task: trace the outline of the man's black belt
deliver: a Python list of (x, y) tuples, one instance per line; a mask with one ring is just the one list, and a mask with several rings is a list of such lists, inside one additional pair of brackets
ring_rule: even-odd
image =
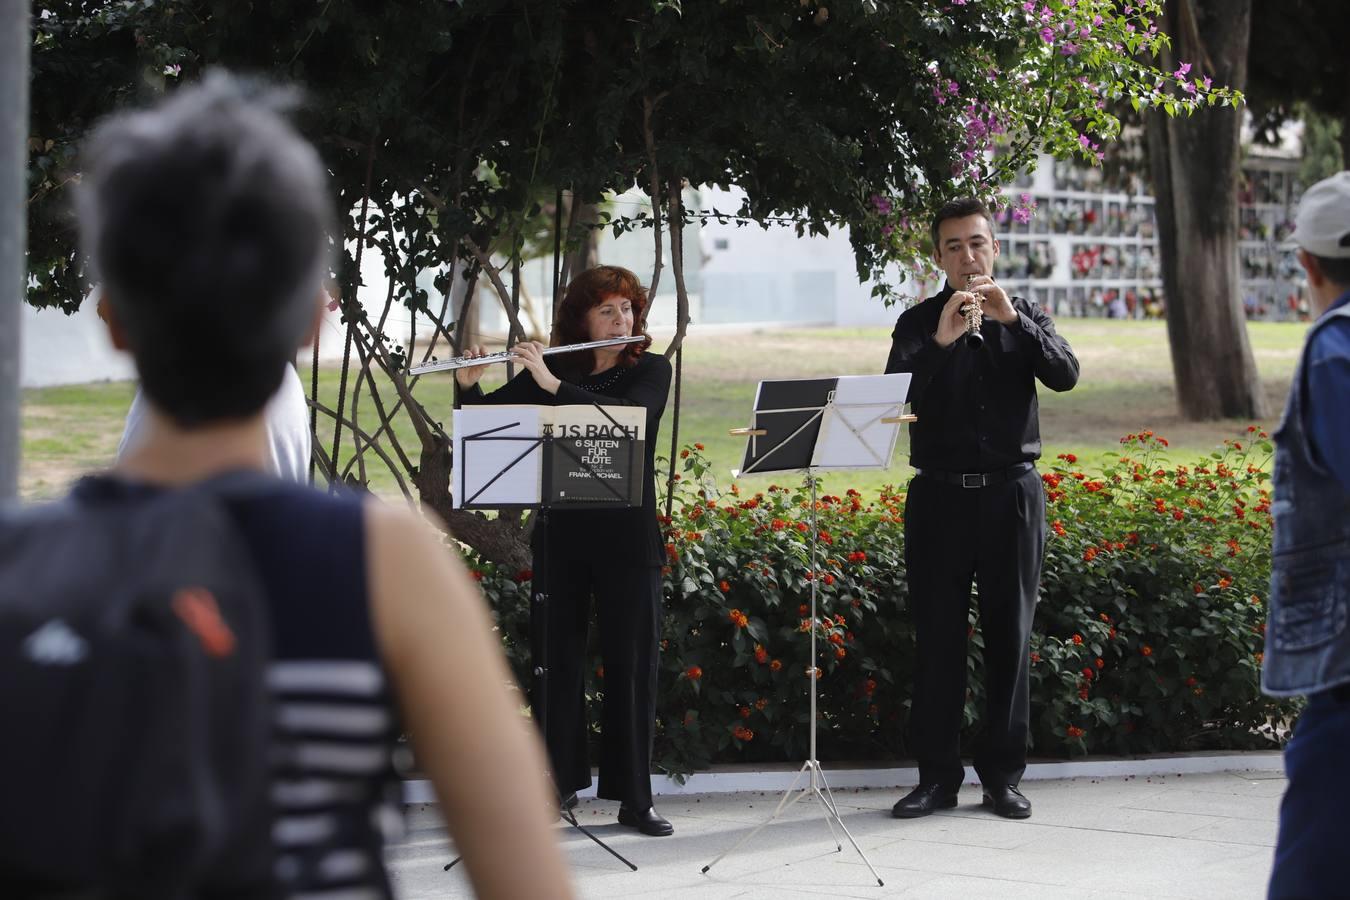
[(1006, 468), (989, 472), (967, 473), (959, 473), (927, 468), (916, 468), (916, 474), (965, 488), (980, 488), (1007, 482), (1022, 476), (1033, 468), (1032, 462), (1021, 462)]

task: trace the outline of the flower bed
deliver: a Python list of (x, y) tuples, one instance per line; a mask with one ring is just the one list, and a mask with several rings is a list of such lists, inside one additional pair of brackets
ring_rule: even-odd
[[(1253, 427), (1250, 442), (1237, 441), (1189, 466), (1168, 461), (1165, 440), (1147, 432), (1122, 438), (1122, 448), (1089, 467), (1068, 454), (1043, 466), (1049, 528), (1042, 589), (1030, 645), (1032, 754), (1051, 756), (1273, 746), (1275, 729), (1296, 713), (1296, 704), (1262, 697), (1259, 679), (1271, 558), (1267, 436)], [(819, 559), (810, 561), (810, 493), (801, 484), (748, 495), (734, 485), (723, 491), (712, 481), (699, 444), (683, 451), (673, 519), (663, 522), (668, 539), (656, 761), (667, 773), (684, 774), (718, 761), (796, 761), (807, 752), (809, 632), (815, 628), (819, 652), (819, 757), (824, 760), (905, 757), (902, 727), (909, 704), (913, 647), (903, 563), (903, 495), (888, 488), (872, 499), (855, 492), (818, 498)], [(475, 568), (497, 614), (517, 674), (525, 673), (528, 575)], [(966, 726), (975, 730), (983, 704), (982, 638), (972, 602)], [(593, 700), (603, 693), (603, 669), (593, 662)], [(811, 582), (818, 589), (818, 616), (810, 619)]]

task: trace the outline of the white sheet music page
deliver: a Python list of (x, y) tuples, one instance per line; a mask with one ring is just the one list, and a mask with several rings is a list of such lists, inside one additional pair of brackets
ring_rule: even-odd
[(475, 506), (537, 504), (540, 499), (542, 483), (542, 456), (539, 445), (531, 443), (541, 435), (541, 407), (529, 405), (466, 406), (453, 412), (453, 506), (460, 509), (466, 501)]
[(856, 376), (840, 376), (834, 394), (833, 404), (826, 410), (820, 434), (813, 452), (812, 465), (823, 469), (860, 469), (889, 467), (900, 428), (900, 423), (883, 423), (882, 419), (898, 417), (902, 415), (911, 377), (910, 372), (886, 375)]

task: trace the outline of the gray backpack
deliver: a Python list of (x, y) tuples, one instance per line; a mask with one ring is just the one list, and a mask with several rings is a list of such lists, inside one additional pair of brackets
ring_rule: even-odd
[(265, 476), (239, 473), (178, 490), (155, 490), (102, 476), (84, 479), (63, 502), (0, 512), (0, 723), (0, 884), (6, 897), (115, 898), (280, 897), (273, 882), (268, 764), (271, 718), (265, 675), (269, 654), (266, 597), (246, 545), (226, 507), (228, 496), (265, 487)]

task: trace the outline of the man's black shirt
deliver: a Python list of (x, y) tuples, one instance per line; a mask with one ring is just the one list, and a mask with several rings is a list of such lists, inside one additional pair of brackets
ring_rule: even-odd
[(1037, 459), (1041, 452), (1035, 379), (1056, 391), (1067, 391), (1077, 384), (1080, 364), (1065, 340), (1056, 333), (1052, 320), (1039, 307), (1018, 296), (1011, 298), (1019, 322), (1007, 326), (986, 317), (981, 330), (985, 343), (975, 350), (964, 336), (945, 349), (933, 340), (942, 310), (953, 291), (948, 285), (942, 292), (919, 303), (899, 316), (885, 373), (912, 372), (908, 399), (918, 420), (910, 426), (911, 466), (965, 473), (998, 471), (1017, 463)]

